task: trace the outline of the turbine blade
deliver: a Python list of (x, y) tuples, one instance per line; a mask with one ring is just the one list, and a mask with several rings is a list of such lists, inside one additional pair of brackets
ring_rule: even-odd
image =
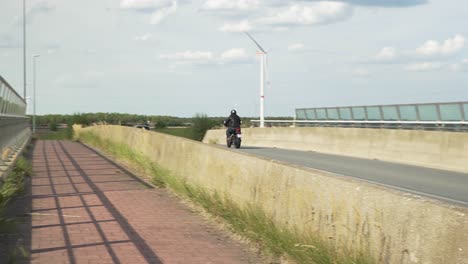
[(244, 32), (259, 48), (262, 52), (266, 54), (267, 53), (259, 44), (248, 32)]

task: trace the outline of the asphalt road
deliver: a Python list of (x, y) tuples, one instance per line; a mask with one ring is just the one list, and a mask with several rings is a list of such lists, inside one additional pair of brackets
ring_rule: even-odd
[(238, 151), (289, 163), (317, 169), (374, 183), (428, 197), (463, 206), (468, 208), (468, 174), (408, 165), (380, 161), (325, 154), (314, 152), (309, 152), (272, 148), (246, 147), (242, 146)]

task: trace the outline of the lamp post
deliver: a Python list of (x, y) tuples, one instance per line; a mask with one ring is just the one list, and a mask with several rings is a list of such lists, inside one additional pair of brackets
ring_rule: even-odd
[(26, 99), (26, 89), (27, 85), (26, 80), (26, 0), (23, 0), (23, 73), (24, 91), (24, 95), (23, 93), (24, 99)]
[(36, 130), (36, 58), (40, 57), (40, 55), (34, 55), (33, 58), (33, 134), (35, 134)]

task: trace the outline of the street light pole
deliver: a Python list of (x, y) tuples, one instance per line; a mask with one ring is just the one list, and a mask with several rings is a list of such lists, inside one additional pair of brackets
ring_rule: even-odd
[(23, 72), (24, 90), (24, 98), (26, 101), (26, 89), (27, 85), (26, 80), (26, 0), (23, 0)]
[(33, 132), (34, 135), (36, 131), (36, 58), (40, 57), (40, 55), (34, 55), (33, 58)]

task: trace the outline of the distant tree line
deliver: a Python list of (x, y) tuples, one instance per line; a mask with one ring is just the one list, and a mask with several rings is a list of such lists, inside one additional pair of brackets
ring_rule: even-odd
[[(105, 124), (129, 126), (148, 124), (159, 132), (172, 134), (185, 137), (196, 140), (202, 141), (207, 130), (214, 128), (223, 128), (223, 121), (228, 117), (209, 117), (205, 114), (201, 113), (197, 113), (194, 117), (189, 118), (185, 117), (163, 116), (143, 115), (112, 113), (78, 113), (70, 115), (61, 115), (57, 114), (36, 116), (36, 125), (39, 127), (47, 127), (53, 132), (42, 135), (43, 139), (57, 139), (62, 136), (65, 139), (71, 139), (73, 136), (72, 124), (79, 124), (89, 126), (95, 124)], [(243, 122), (242, 127), (251, 127), (250, 120), (258, 118), (242, 117)], [(269, 119), (273, 119), (277, 120), (284, 119), (292, 119), (289, 117), (270, 117)], [(188, 127), (183, 130), (177, 129), (165, 129), (168, 127)], [(58, 129), (63, 124), (67, 124), (66, 129)]]
[(119, 113), (79, 113), (75, 114), (69, 115), (52, 114), (48, 115), (36, 116), (36, 124), (42, 126), (49, 126), (52, 124), (67, 124), (71, 123), (80, 124), (87, 126), (96, 123), (101, 123), (116, 125), (128, 125), (143, 124), (149, 121), (154, 124), (162, 123), (166, 126), (186, 126), (190, 122), (191, 118), (185, 118), (169, 116), (162, 116), (142, 115)]
[[(212, 127), (221, 126), (226, 117), (208, 117), (204, 114), (197, 114), (193, 117), (179, 117), (169, 116), (147, 115), (141, 115), (121, 113), (101, 113), (78, 113), (70, 115), (50, 114), (48, 115), (36, 116), (36, 124), (39, 126), (57, 126), (57, 124), (81, 124), (87, 126), (94, 124), (101, 124), (124, 125), (130, 126), (138, 124), (143, 124), (149, 122), (157, 128), (162, 128), (170, 126), (173, 127), (178, 127), (191, 126), (194, 122), (199, 121), (202, 115), (204, 122), (209, 122)], [(258, 117), (242, 117), (243, 122), (243, 126), (247, 127), (250, 126), (250, 120), (254, 119), (258, 119)], [(285, 119), (293, 119), (290, 117), (268, 117), (265, 119), (274, 119), (278, 120)]]

